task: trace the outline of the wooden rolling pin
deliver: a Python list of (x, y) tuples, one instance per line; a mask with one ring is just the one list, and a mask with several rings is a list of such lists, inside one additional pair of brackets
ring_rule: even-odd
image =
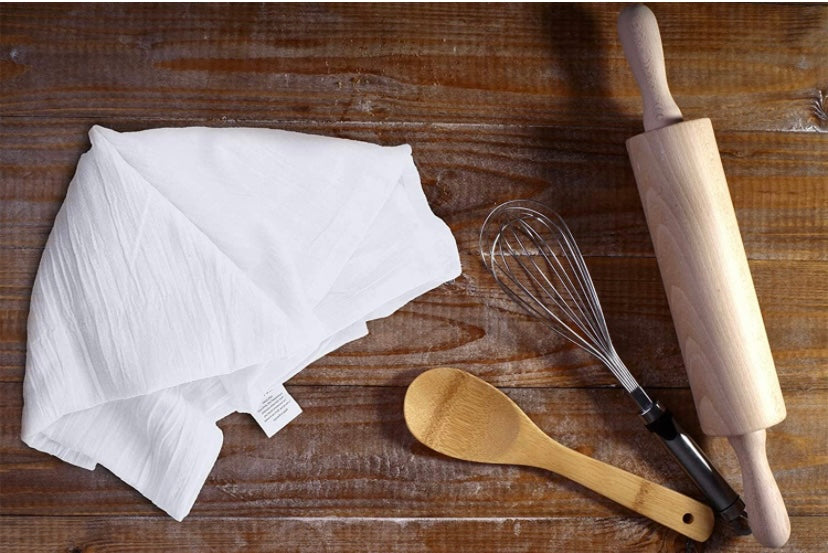
[(643, 97), (645, 132), (629, 139), (626, 143), (677, 333), (692, 392), (703, 432), (713, 436), (726, 436), (735, 450), (742, 469), (744, 496), (749, 524), (756, 539), (767, 547), (782, 547), (789, 538), (790, 524), (783, 500), (768, 464), (765, 448), (766, 429), (782, 421), (787, 415), (710, 119), (685, 121), (668, 88), (660, 35), (654, 14), (642, 4), (623, 9), (618, 21), (621, 43)]

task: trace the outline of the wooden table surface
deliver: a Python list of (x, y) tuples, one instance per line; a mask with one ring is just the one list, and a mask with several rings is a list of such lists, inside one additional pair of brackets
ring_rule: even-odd
[[(475, 255), (477, 231), (490, 208), (510, 198), (533, 198), (549, 203), (567, 218), (587, 257), (617, 348), (641, 383), (669, 404), (737, 490), (742, 490), (738, 464), (726, 440), (701, 434), (625, 146), (625, 139), (641, 131), (639, 95), (615, 35), (618, 5), (460, 4), (131, 5), (127, 4), (0, 5), (0, 447), (0, 550), (17, 552), (212, 551), (504, 551), (759, 551), (758, 544), (719, 525), (707, 544), (695, 544), (560, 477), (522, 468), (479, 465), (448, 459), (417, 444), (405, 429), (401, 408), (405, 387), (419, 372), (440, 365), (459, 366), (502, 388), (548, 433), (570, 447), (698, 498), (689, 480), (642, 427), (624, 393), (602, 366), (509, 307)], [(104, 468), (85, 471), (27, 447), (19, 440), (29, 295), (43, 247), (93, 123), (124, 130), (187, 125), (272, 127), (390, 144), (411, 143), (429, 203), (453, 230), (461, 251), (464, 274), (370, 326), (371, 334), (310, 365), (288, 384), (305, 413), (269, 440), (248, 415), (234, 414), (219, 422), (226, 442), (190, 516), (178, 524)], [(828, 75), (828, 5), (674, 4), (652, 6), (661, 24), (672, 91), (687, 118), (712, 118), (788, 409), (787, 420), (768, 431), (768, 455), (791, 515), (793, 533), (786, 551), (828, 551)]]

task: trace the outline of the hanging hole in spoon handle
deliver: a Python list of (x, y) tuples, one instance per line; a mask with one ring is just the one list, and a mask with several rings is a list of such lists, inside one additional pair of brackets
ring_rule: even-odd
[(683, 117), (669, 90), (661, 39), (657, 21), (652, 11), (643, 4), (636, 4), (623, 9), (618, 18), (618, 33), (627, 60), (640, 90), (643, 101), (644, 127), (646, 131), (656, 130), (683, 121)]

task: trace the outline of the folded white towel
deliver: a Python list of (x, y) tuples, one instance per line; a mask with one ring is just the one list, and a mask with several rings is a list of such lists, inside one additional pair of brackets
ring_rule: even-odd
[(283, 382), (317, 358), (367, 332), (365, 321), (388, 315), (418, 295), (460, 274), (457, 246), (447, 226), (430, 212), (408, 146), (384, 147), (361, 142), (275, 130), (188, 128), (121, 133), (95, 126), (90, 131), (92, 149), (81, 158), (41, 260), (32, 296), (29, 318), (22, 437), (28, 445), (90, 470), (101, 463), (179, 521), (188, 514), (219, 452), (223, 437), (215, 422), (233, 411), (253, 413), (263, 400), (263, 391)]

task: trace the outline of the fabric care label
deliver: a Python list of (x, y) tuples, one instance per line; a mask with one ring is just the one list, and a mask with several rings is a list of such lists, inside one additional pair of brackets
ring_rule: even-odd
[(303, 412), (301, 408), (298, 404), (288, 393), (282, 384), (277, 384), (271, 388), (266, 392), (262, 401), (258, 408), (251, 414), (268, 437), (271, 437), (299, 415)]

